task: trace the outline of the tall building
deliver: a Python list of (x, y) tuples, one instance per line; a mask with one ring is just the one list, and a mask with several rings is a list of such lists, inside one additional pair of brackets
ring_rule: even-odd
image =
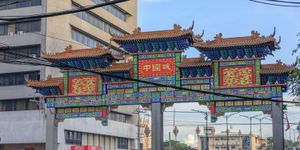
[[(228, 138), (228, 142), (229, 150), (266, 150), (266, 148), (267, 140), (260, 137), (260, 136), (253, 134), (251, 136), (248, 134), (242, 133), (241, 131), (237, 132), (230, 132), (229, 130)], [(220, 133), (216, 133), (214, 128), (212, 127), (211, 126), (208, 130), (208, 144), (209, 150), (228, 150), (227, 147), (227, 136), (226, 131)], [(207, 150), (207, 146), (206, 141), (207, 138), (206, 135), (201, 135), (199, 136), (198, 137), (197, 148), (203, 150)]]
[[(124, 149), (136, 149), (136, 119), (132, 112), (136, 109), (125, 107), (120, 107), (111, 113), (108, 126), (102, 126), (101, 123), (92, 119), (82, 119), (66, 120), (60, 123), (54, 123), (53, 115), (43, 107), (43, 103), (39, 99), (40, 96), (32, 89), (26, 86), (26, 80), (34, 80), (45, 79), (48, 75), (57, 76), (61, 75), (57, 69), (37, 66), (17, 65), (0, 63), (0, 150), (46, 150), (58, 149), (62, 150), (71, 149), (71, 145), (82, 145), (99, 146), (105, 150)], [(137, 25), (137, 0), (130, 0), (130, 1), (100, 8), (85, 12), (22, 22), (9, 23), (5, 22), (0, 22), (0, 42), (3, 50), (0, 53), (0, 61), (6, 60), (23, 59), (16, 56), (10, 55), (2, 52), (12, 52), (39, 58), (43, 52), (54, 52), (63, 51), (68, 45), (72, 45), (74, 49), (90, 47), (96, 47), (97, 42), (105, 46), (109, 46), (111, 34), (124, 34), (131, 33)], [(0, 12), (1, 16), (14, 16), (38, 14), (74, 9), (106, 2), (107, 0), (0, 0)], [(111, 42), (114, 53), (122, 53), (117, 44)]]

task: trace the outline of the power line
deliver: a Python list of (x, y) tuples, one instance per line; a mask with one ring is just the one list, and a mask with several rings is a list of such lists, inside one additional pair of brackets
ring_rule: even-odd
[[(107, 76), (115, 78), (137, 82), (154, 85), (154, 86), (171, 88), (199, 93), (216, 95), (217, 96), (228, 97), (244, 99), (248, 100), (265, 101), (278, 102), (295, 103), (299, 103), (299, 102), (276, 100), (271, 99), (273, 98), (260, 98), (248, 97), (244, 96), (227, 94), (215, 92), (200, 90), (188, 89), (188, 88), (173, 86), (175, 85), (166, 85), (158, 83), (151, 82), (137, 79), (125, 77), (120, 76), (111, 74), (97, 72), (92, 70), (84, 69), (79, 67), (73, 66), (68, 65), (63, 63), (63, 64), (57, 62), (53, 63), (52, 61), (51, 64), (52, 65), (39, 63), (31, 62), (22, 62), (18, 61), (18, 63), (27, 63), (33, 65), (42, 65), (50, 67), (69, 68), (76, 69), (74, 70), (79, 70), (96, 74), (104, 76)], [(11, 52), (7, 51), (3, 52), (5, 53), (12, 54), (31, 59), (41, 61), (48, 63), (49, 63), (51, 62), (49, 62), (45, 60), (24, 55)], [(236, 100), (208, 100), (204, 101), (204, 100), (200, 102), (219, 102), (238, 101)], [(3, 45), (7, 45), (8, 50), (9, 48), (9, 46), (7, 44), (1, 43)]]
[(293, 1), (289, 1), (277, 0), (266, 0), (264, 1), (269, 1), (278, 3), (282, 3), (293, 4), (300, 4), (300, 2)]
[(292, 7), (296, 8), (300, 7), (300, 6), (296, 5), (290, 5), (278, 4), (266, 2), (258, 0), (249, 0), (249, 1), (261, 4), (269, 5), (273, 6), (286, 7)]
[(72, 10), (74, 9), (70, 10), (62, 11), (49, 13), (39, 14), (25, 16), (15, 17), (14, 18), (2, 16), (0, 19), (0, 20), (7, 21), (16, 21), (32, 19), (38, 19), (52, 17), (60, 16), (70, 14), (86, 11), (87, 11), (101, 7), (105, 6), (119, 3), (124, 2), (129, 0), (113, 0), (115, 1), (110, 1), (108, 2), (95, 5), (81, 8), (80, 9)]

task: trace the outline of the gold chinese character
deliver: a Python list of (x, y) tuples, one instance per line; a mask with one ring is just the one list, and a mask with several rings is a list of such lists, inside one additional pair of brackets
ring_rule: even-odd
[(145, 65), (142, 67), (144, 68), (142, 69), (147, 71), (151, 69), (151, 66), (149, 65)]
[(152, 71), (161, 71), (161, 65), (159, 64), (153, 64), (152, 67)]
[(170, 65), (171, 64), (163, 64), (163, 70), (171, 70)]

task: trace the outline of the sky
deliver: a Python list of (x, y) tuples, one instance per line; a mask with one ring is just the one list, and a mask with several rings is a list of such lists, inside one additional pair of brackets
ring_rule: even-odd
[[(292, 56), (292, 52), (298, 42), (297, 32), (300, 32), (300, 25), (299, 20), (300, 8), (286, 8), (259, 4), (246, 0), (138, 0), (138, 26), (144, 31), (172, 29), (174, 23), (179, 24), (184, 28), (189, 28), (195, 20), (194, 33), (199, 34), (204, 30), (204, 40), (212, 40), (217, 33), (222, 33), (224, 37), (234, 37), (251, 35), (251, 31), (255, 30), (264, 35), (268, 36), (273, 33), (274, 27), (276, 27), (276, 38), (281, 37), (281, 49), (274, 52), (274, 56), (269, 56), (261, 63), (274, 63), (280, 59), (286, 64), (290, 64), (295, 60), (295, 56)], [(197, 124), (205, 122), (203, 115), (199, 114), (184, 114), (176, 113), (176, 123), (179, 127), (178, 140), (194, 146), (195, 131)], [(175, 109), (178, 111), (191, 111), (191, 109), (196, 109), (204, 111), (208, 111), (205, 106), (200, 106), (194, 103), (186, 103), (184, 104), (176, 104), (172, 107), (165, 109), (168, 111)], [(164, 136), (167, 141), (169, 131), (172, 132), (173, 128), (172, 124), (173, 114), (165, 112), (164, 115)], [(298, 122), (300, 118), (300, 107), (288, 107), (288, 117), (290, 122)], [(228, 122), (237, 123), (248, 123), (249, 120), (241, 117), (237, 114), (230, 118)], [(240, 129), (244, 133), (249, 133), (249, 125), (245, 126), (239, 126), (231, 126), (230, 130), (237, 133)], [(263, 125), (262, 131), (264, 137), (272, 136), (272, 125)], [(199, 56), (199, 52), (192, 47), (185, 52), (188, 57), (195, 57)], [(261, 112), (245, 112), (240, 114), (251, 116), (251, 115), (262, 114)], [(253, 133), (259, 134), (259, 126), (253, 124)], [(225, 131), (225, 125), (221, 126), (216, 126), (217, 132)], [(284, 94), (284, 100), (290, 100), (292, 99), (288, 94)], [(219, 117), (217, 123), (224, 123), (225, 121), (223, 117)], [(289, 132), (286, 132), (285, 138), (289, 138)], [(270, 120), (264, 120), (263, 123), (270, 123)], [(258, 121), (253, 120), (254, 123), (258, 123)], [(203, 130), (201, 127), (201, 134), (203, 134)], [(292, 133), (292, 139), (294, 138)]]

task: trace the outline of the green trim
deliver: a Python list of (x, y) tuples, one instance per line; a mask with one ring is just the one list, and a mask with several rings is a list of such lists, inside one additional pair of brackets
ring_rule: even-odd
[(261, 61), (259, 60), (255, 60), (255, 70), (256, 80), (256, 84), (259, 85), (261, 84), (260, 74), (261, 68)]
[(214, 76), (214, 87), (218, 87), (219, 85), (219, 63), (215, 62), (214, 65), (214, 74), (213, 72)]
[(102, 93), (103, 91), (103, 82), (101, 77), (99, 74), (98, 79), (98, 93), (100, 94), (104, 94)]
[(68, 95), (68, 90), (69, 86), (68, 88), (69, 84), (69, 72), (64, 72), (64, 95)]

